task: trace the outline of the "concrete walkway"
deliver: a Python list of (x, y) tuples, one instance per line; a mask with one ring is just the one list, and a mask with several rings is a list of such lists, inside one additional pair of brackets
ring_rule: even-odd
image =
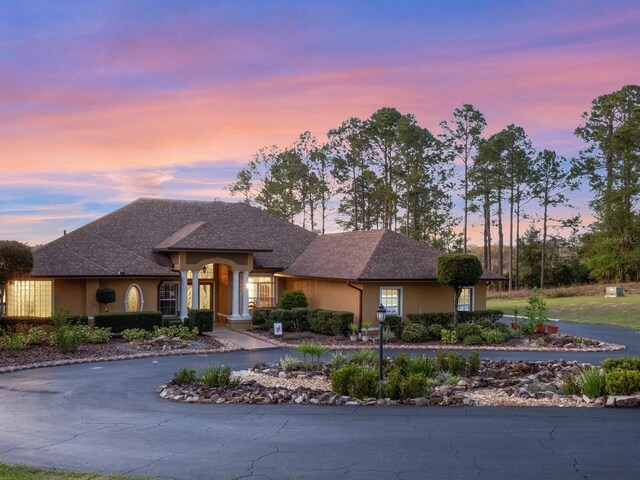
[(253, 351), (254, 350), (261, 350), (278, 348), (278, 347), (266, 341), (255, 338), (236, 330), (231, 329), (225, 326), (220, 326), (216, 324), (213, 331), (206, 334), (232, 343), (245, 350)]

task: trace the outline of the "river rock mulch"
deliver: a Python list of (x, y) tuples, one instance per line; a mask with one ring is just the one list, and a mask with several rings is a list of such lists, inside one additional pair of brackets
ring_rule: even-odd
[[(588, 338), (557, 334), (535, 334), (530, 337), (517, 338), (505, 343), (496, 345), (486, 345), (443, 344), (434, 341), (419, 343), (405, 343), (397, 338), (384, 343), (384, 349), (463, 350), (516, 351), (547, 351), (558, 352), (573, 351), (598, 352), (624, 350), (625, 346)], [(303, 342), (317, 343), (334, 350), (342, 350), (378, 348), (378, 341), (377, 337), (370, 341), (352, 341), (348, 338), (323, 335), (310, 332), (301, 332), (285, 333), (282, 337), (276, 336), (265, 330), (254, 329), (247, 331), (240, 331), (241, 333), (270, 342), (276, 346), (294, 348)]]
[(430, 405), (449, 406), (540, 406), (567, 407), (640, 406), (640, 396), (599, 398), (591, 399), (585, 396), (561, 395), (562, 379), (580, 372), (588, 365), (572, 361), (512, 361), (502, 360), (494, 361), (484, 359), (481, 363), (478, 375), (466, 378), (453, 385), (443, 385), (432, 388), (428, 396), (403, 400), (379, 399), (375, 398), (359, 399), (332, 393), (328, 377), (329, 368), (318, 371), (305, 371), (284, 372), (277, 364), (256, 364), (252, 369), (234, 372), (240, 383), (232, 387), (211, 388), (201, 384), (185, 386), (168, 383), (160, 386), (157, 391), (161, 398), (177, 402), (219, 404), (305, 404), (318, 405), (379, 406), (402, 405), (426, 406)]
[(142, 358), (154, 356), (204, 354), (234, 351), (241, 349), (237, 345), (222, 339), (202, 335), (195, 340), (187, 343), (183, 348), (167, 348), (165, 341), (141, 347), (133, 342), (129, 343), (119, 338), (114, 338), (103, 344), (85, 344), (80, 346), (77, 351), (70, 353), (64, 353), (47, 345), (40, 345), (32, 346), (14, 355), (5, 349), (0, 349), (0, 374), (17, 370), (92, 362)]

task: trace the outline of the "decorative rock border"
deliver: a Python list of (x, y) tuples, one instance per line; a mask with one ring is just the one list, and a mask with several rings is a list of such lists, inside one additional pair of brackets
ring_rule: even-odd
[[(591, 398), (577, 395), (561, 395), (553, 390), (564, 376), (575, 374), (585, 366), (574, 361), (520, 362), (501, 360), (495, 361), (483, 360), (482, 375), (466, 378), (453, 385), (441, 385), (434, 388), (428, 396), (404, 400), (392, 400), (388, 398), (375, 398), (359, 399), (332, 393), (326, 375), (328, 371), (306, 371), (284, 372), (277, 365), (257, 364), (251, 370), (234, 372), (234, 376), (242, 381), (236, 386), (213, 388), (201, 384), (185, 385), (175, 385), (170, 382), (159, 387), (157, 392), (161, 398), (176, 402), (214, 404), (288, 404), (374, 406), (407, 405), (416, 406), (498, 406), (609, 407), (640, 407), (640, 396), (610, 397)], [(508, 378), (497, 379), (490, 376), (495, 372), (509, 373)]]
[[(582, 348), (570, 348), (535, 346), (537, 347), (519, 346), (481, 345), (443, 344), (438, 343), (420, 344), (395, 343), (391, 344), (385, 343), (384, 350), (459, 350), (514, 351), (567, 352), (598, 352), (617, 351), (626, 349), (626, 346), (618, 344), (612, 344), (605, 342), (600, 342), (602, 346), (590, 346)], [(378, 342), (358, 342), (353, 344), (322, 343), (323, 346), (331, 350), (345, 350), (378, 349)], [(245, 330), (239, 330), (237, 331), (248, 336), (268, 342), (278, 347), (297, 349), (297, 344), (288, 343), (269, 337)]]
[(231, 342), (216, 337), (216, 341), (223, 345), (221, 348), (209, 348), (187, 349), (159, 351), (154, 352), (150, 351), (129, 354), (113, 355), (102, 357), (88, 357), (72, 359), (67, 359), (11, 366), (0, 367), (0, 374), (23, 370), (48, 367), (89, 363), (113, 361), (155, 357), (218, 353), (222, 353), (240, 350), (242, 349)]

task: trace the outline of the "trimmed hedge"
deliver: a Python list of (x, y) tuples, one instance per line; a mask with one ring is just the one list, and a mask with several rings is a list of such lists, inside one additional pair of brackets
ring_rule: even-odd
[(257, 328), (267, 329), (267, 324), (271, 311), (275, 307), (262, 307), (260, 308), (255, 308), (252, 313), (252, 325)]
[(126, 329), (137, 328), (141, 328), (149, 331), (153, 330), (154, 326), (163, 326), (163, 317), (161, 312), (157, 311), (144, 311), (140, 312), (112, 313), (99, 314), (95, 316), (95, 327), (110, 327), (114, 333), (119, 333)]
[(4, 317), (0, 317), (0, 329), (7, 332), (14, 332), (14, 331), (26, 333), (32, 328), (37, 326), (41, 327), (47, 325), (51, 325), (51, 317), (46, 318), (34, 317), (2, 316)]
[(287, 290), (282, 292), (278, 305), (279, 308), (287, 309), (300, 308), (306, 308), (308, 304), (306, 297), (303, 291), (299, 290)]
[(200, 334), (203, 332), (209, 332), (213, 330), (214, 315), (214, 311), (210, 309), (196, 309), (194, 310), (190, 310), (187, 322), (187, 326), (190, 328), (197, 327)]
[[(433, 325), (440, 325), (444, 327), (452, 326), (454, 317), (453, 312), (430, 312), (428, 313), (411, 313), (407, 315), (407, 317), (411, 323), (419, 323), (426, 326)], [(463, 311), (459, 312), (461, 323), (475, 323), (485, 321), (495, 322), (503, 316), (503, 312), (500, 310), (478, 310), (470, 312)]]
[(636, 370), (640, 371), (640, 357), (620, 357), (618, 358), (608, 358), (603, 361), (602, 366), (605, 372), (608, 372), (618, 368), (626, 370)]
[(321, 334), (339, 336), (347, 336), (350, 330), (349, 326), (354, 320), (354, 314), (349, 312), (326, 310), (311, 308), (295, 308), (291, 309), (271, 308), (260, 308), (254, 310), (252, 317), (252, 323), (254, 327), (272, 330), (274, 323), (282, 323), (283, 332), (302, 332), (309, 331)]
[(400, 337), (402, 333), (403, 326), (402, 317), (398, 315), (393, 315), (391, 314), (386, 316), (385, 323), (386, 327), (397, 334), (398, 337)]

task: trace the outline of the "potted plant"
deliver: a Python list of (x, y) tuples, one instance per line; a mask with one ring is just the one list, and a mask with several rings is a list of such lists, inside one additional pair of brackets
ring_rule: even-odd
[(362, 327), (362, 340), (366, 342), (370, 340), (369, 331), (372, 327), (372, 323), (368, 322), (363, 322)]
[(349, 326), (351, 332), (350, 336), (350, 340), (355, 342), (358, 338), (359, 327), (358, 323), (354, 321)]
[(560, 328), (556, 325), (546, 325), (546, 332), (549, 334), (557, 334), (559, 329)]

